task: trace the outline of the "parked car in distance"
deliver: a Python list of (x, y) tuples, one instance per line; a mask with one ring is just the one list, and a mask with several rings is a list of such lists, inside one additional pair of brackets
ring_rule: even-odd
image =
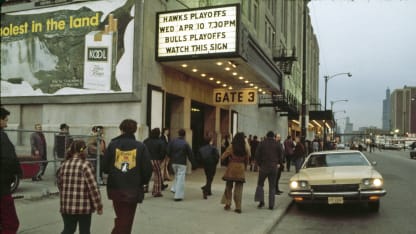
[(381, 147), (384, 149), (396, 150), (400, 150), (403, 149), (403, 146), (399, 144), (385, 144)]
[(416, 158), (416, 142), (412, 142), (414, 143), (410, 144), (410, 146), (409, 146), (411, 150), (409, 154), (410, 154), (410, 157), (411, 159)]
[(337, 149), (345, 149), (346, 145), (345, 147), (345, 144), (341, 143), (339, 143), (336, 145)]
[(366, 204), (370, 211), (377, 212), (380, 206), (380, 198), (386, 195), (386, 191), (383, 186), (383, 178), (379, 172), (372, 166), (376, 163), (370, 163), (364, 154), (356, 150), (338, 150), (336, 151), (327, 151), (315, 152), (308, 155), (299, 172), (292, 177), (289, 182), (290, 190), (289, 195), (301, 209), (306, 203), (316, 203), (334, 205), (334, 204), (357, 203)]
[(410, 157), (411, 159), (416, 158), (416, 147), (414, 150), (413, 148), (410, 152)]

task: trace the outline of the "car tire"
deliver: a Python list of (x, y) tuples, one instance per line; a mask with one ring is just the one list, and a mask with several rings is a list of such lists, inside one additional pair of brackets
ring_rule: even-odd
[(15, 174), (17, 175), (14, 175), (13, 180), (11, 184), (11, 193), (15, 192), (17, 189), (19, 185), (20, 181), (19, 175)]
[(370, 212), (378, 212), (380, 207), (380, 201), (378, 200), (379, 201), (368, 202), (368, 207)]

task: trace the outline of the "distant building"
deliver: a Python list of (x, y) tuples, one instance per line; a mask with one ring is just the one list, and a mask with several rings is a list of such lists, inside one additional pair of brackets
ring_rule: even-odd
[(382, 129), (388, 131), (392, 130), (391, 129), (390, 122), (390, 90), (388, 87), (386, 90), (386, 97), (383, 101), (382, 118)]
[(343, 140), (345, 142), (351, 142), (352, 137), (347, 134), (351, 134), (353, 131), (353, 123), (350, 122), (350, 118), (348, 117), (346, 117), (345, 129), (344, 132), (345, 136)]
[(395, 131), (398, 130), (399, 135), (416, 133), (416, 87), (410, 87), (404, 86), (404, 89), (397, 89), (392, 92), (390, 101), (391, 109), (390, 107), (391, 123), (391, 129)]

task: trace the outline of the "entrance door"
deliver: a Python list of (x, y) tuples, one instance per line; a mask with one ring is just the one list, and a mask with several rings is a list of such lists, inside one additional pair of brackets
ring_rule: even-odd
[(205, 105), (195, 101), (191, 101), (191, 119), (192, 141), (192, 145), (193, 151), (195, 155), (198, 150), (204, 143), (204, 136), (205, 114)]
[(183, 123), (184, 115), (183, 98), (175, 95), (169, 94), (167, 92), (166, 96), (165, 119), (165, 127), (169, 128), (170, 132), (170, 139), (176, 138), (177, 136), (177, 131), (182, 128), (184, 128)]

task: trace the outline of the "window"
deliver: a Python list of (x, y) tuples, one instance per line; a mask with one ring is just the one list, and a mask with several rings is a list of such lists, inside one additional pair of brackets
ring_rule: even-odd
[(253, 14), (253, 24), (255, 29), (257, 29), (258, 25), (258, 19), (259, 21), (258, 16), (259, 16), (258, 11), (259, 9), (258, 0), (255, 0), (253, 10), (254, 11)]
[(275, 44), (275, 40), (276, 32), (271, 22), (267, 19), (266, 19), (265, 23), (265, 27), (264, 32), (265, 30), (265, 42), (268, 48), (273, 48)]
[(247, 4), (248, 8), (247, 13), (248, 11), (248, 17), (249, 21), (252, 21), (252, 11), (251, 13), (252, 8), (251, 4), (251, 0), (247, 0)]

